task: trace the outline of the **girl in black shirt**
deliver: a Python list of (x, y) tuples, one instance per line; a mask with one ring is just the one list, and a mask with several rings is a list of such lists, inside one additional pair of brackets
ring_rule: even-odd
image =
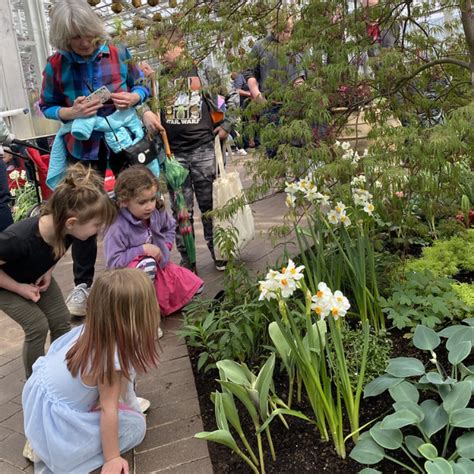
[(109, 198), (103, 189), (101, 180), (94, 172), (80, 164), (69, 168), (65, 179), (57, 188), (44, 208), (40, 217), (33, 217), (13, 224), (0, 234), (0, 309), (22, 326), (25, 333), (25, 340), (23, 348), (23, 359), (27, 379), (32, 371), (32, 366), (36, 359), (44, 354), (44, 346), (49, 329), (52, 341), (70, 330), (70, 316), (59, 288), (52, 275), (55, 264), (64, 254), (74, 238), (85, 240), (110, 224), (115, 216), (115, 209)]

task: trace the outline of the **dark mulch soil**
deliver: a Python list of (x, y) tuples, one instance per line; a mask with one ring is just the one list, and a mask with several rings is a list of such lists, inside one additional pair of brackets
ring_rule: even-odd
[[(266, 473), (271, 474), (309, 472), (317, 473), (322, 472), (342, 473), (347, 474), (357, 473), (365, 467), (348, 458), (342, 459), (337, 456), (331, 442), (322, 442), (314, 426), (302, 420), (290, 417), (285, 417), (291, 429), (287, 430), (279, 420), (274, 420), (271, 426), (271, 432), (277, 458), (275, 462), (271, 460), (269, 450), (265, 451)], [(194, 348), (189, 348), (197, 388), (204, 427), (205, 431), (212, 431), (216, 429), (214, 406), (210, 399), (211, 392), (219, 390), (219, 385), (216, 381), (217, 375), (216, 371), (202, 372), (197, 372), (197, 359), (199, 354)], [(246, 473), (251, 471), (245, 463), (229, 449), (215, 443), (209, 443), (210, 454), (215, 473)], [(392, 400), (386, 391), (381, 396), (363, 401), (360, 416), (360, 425), (376, 418), (391, 408)], [(391, 335), (393, 342), (393, 357), (404, 356), (420, 356), (407, 339), (403, 338), (403, 334), (396, 332)], [(288, 387), (286, 375), (275, 372), (275, 385), (277, 394), (285, 401)], [(385, 473), (399, 473), (406, 472), (397, 465), (390, 462), (383, 462), (373, 467)], [(245, 420), (242, 415), (246, 409), (242, 409), (240, 413), (244, 430), (250, 442), (253, 425), (249, 419)], [(292, 407), (305, 413), (308, 417), (313, 418), (312, 411), (307, 401), (303, 400), (301, 404)], [(348, 454), (352, 448), (353, 444), (349, 441), (346, 446)]]

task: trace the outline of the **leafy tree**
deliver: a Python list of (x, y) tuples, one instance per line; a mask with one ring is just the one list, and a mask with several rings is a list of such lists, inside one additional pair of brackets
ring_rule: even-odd
[[(439, 221), (450, 218), (459, 208), (461, 195), (471, 193), (474, 186), (471, 170), (473, 165), (474, 18), (471, 0), (385, 0), (358, 0), (254, 1), (230, 0), (215, 1), (185, 0), (171, 3), (159, 17), (148, 18), (148, 38), (152, 55), (159, 56), (168, 44), (152, 41), (152, 30), (169, 28), (184, 32), (190, 53), (181, 65), (184, 69), (195, 63), (205, 66), (211, 53), (217, 73), (227, 83), (229, 71), (241, 71), (253, 64), (249, 51), (257, 39), (265, 36), (271, 23), (282, 29), (286, 12), (291, 12), (295, 21), (294, 33), (288, 44), (279, 44), (275, 53), (280, 58), (289, 58), (296, 53), (302, 54), (307, 76), (305, 84), (296, 88), (274, 82), (267, 104), (252, 103), (245, 111), (241, 132), (249, 136), (258, 136), (262, 144), (260, 157), (247, 164), (254, 180), (247, 197), (254, 199), (282, 190), (287, 176), (302, 177), (311, 169), (325, 190), (335, 195), (341, 194), (354, 174), (365, 173), (373, 184), (378, 181), (381, 216), (403, 241), (413, 234), (437, 238)], [(354, 116), (371, 124), (371, 152), (355, 166), (342, 163), (333, 141), (347, 129), (347, 120)], [(266, 107), (276, 103), (281, 106), (278, 122), (272, 122), (259, 117)], [(384, 42), (373, 38), (388, 31), (396, 40), (392, 47), (384, 48)], [(404, 208), (395, 210), (394, 191), (405, 196)], [(405, 126), (392, 129), (388, 118), (396, 118)], [(264, 149), (276, 150), (276, 160), (266, 159)], [(436, 16), (445, 14), (442, 25), (434, 23)], [(133, 35), (127, 35), (128, 41), (134, 42)], [(222, 89), (222, 81), (215, 89)]]

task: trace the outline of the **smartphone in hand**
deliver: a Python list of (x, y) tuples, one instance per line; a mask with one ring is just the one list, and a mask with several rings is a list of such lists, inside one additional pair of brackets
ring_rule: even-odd
[(86, 97), (85, 101), (90, 101), (95, 99), (99, 99), (100, 103), (104, 103), (108, 101), (111, 97), (111, 93), (106, 86), (103, 86), (96, 90)]

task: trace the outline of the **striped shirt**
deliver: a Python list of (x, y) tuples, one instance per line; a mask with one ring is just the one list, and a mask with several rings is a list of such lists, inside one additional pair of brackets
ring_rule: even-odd
[[(145, 102), (149, 95), (149, 90), (144, 81), (142, 71), (132, 62), (130, 52), (124, 47), (104, 43), (94, 53), (91, 57), (84, 58), (72, 52), (59, 51), (49, 57), (43, 75), (42, 91), (39, 104), (42, 111), (47, 118), (60, 121), (59, 112), (62, 107), (71, 107), (77, 97), (89, 95), (91, 90), (96, 90), (104, 85), (112, 92), (126, 91), (137, 93), (140, 97), (139, 103)], [(82, 160), (97, 160), (100, 142), (103, 137), (102, 132), (93, 132), (90, 139), (85, 141), (77, 140), (69, 133), (64, 136), (67, 150), (74, 158)], [(115, 111), (115, 105), (107, 103), (98, 111), (98, 115), (103, 116), (109, 115)]]

